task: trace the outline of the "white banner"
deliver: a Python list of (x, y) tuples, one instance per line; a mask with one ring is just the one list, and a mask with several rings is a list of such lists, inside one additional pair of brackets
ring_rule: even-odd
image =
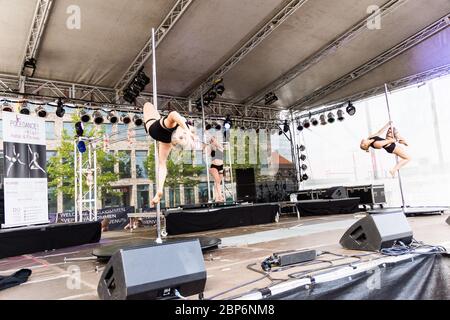
[(2, 116), (3, 120), (4, 184), (5, 223), (2, 227), (11, 227), (24, 226), (44, 223), (48, 223), (48, 193), (46, 163), (46, 131), (45, 120), (37, 117), (24, 115), (10, 112), (3, 112)]

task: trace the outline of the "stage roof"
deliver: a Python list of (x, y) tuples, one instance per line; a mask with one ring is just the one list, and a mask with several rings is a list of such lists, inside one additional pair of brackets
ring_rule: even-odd
[[(280, 98), (270, 108), (300, 110), (339, 99), (403, 78), (450, 64), (450, 30), (447, 18), (450, 12), (449, 0), (240, 0), (107, 0), (59, 0), (52, 2), (36, 53), (37, 65), (35, 78), (115, 88), (151, 36), (151, 28), (158, 28), (177, 4), (183, 8), (177, 20), (168, 26), (157, 48), (158, 93), (180, 97), (188, 97), (226, 62), (233, 58), (233, 64), (223, 74), (226, 91), (222, 100), (243, 104), (264, 104), (264, 95), (272, 90)], [(17, 76), (21, 70), (32, 24), (35, 20), (36, 4), (46, 1), (38, 0), (0, 0), (0, 74)], [(372, 5), (377, 5), (383, 9), (379, 29), (370, 30), (365, 20), (369, 17), (367, 9)], [(67, 23), (74, 5), (80, 8), (80, 29), (68, 29)], [(373, 70), (351, 74), (377, 57)], [(349, 75), (355, 78), (338, 86), (332, 85), (339, 79)], [(151, 58), (144, 63), (146, 74), (151, 74)], [(255, 41), (247, 50), (241, 51), (249, 41)], [(389, 52), (389, 59), (379, 55)], [(263, 31), (267, 23), (271, 29)], [(145, 89), (151, 91), (151, 84)]]

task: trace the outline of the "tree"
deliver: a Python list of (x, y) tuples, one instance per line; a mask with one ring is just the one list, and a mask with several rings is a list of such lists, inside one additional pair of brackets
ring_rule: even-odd
[[(198, 176), (203, 172), (204, 168), (200, 166), (195, 166), (191, 163), (186, 163), (182, 160), (192, 151), (184, 151), (173, 149), (167, 163), (167, 175), (165, 185), (171, 188), (175, 188), (180, 185), (191, 187), (195, 186), (199, 183)], [(147, 157), (144, 163), (146, 173), (150, 180), (156, 181), (155, 174), (155, 163), (154, 148), (152, 143)]]
[[(48, 176), (48, 181), (49, 188), (53, 188), (53, 193), (61, 192), (64, 196), (73, 198), (75, 191), (75, 185), (74, 181), (75, 177), (74, 168), (74, 148), (73, 144), (75, 137), (70, 135), (65, 129), (63, 132), (60, 146), (56, 150), (56, 155), (48, 160), (47, 168)], [(114, 167), (118, 160), (114, 154), (103, 149), (103, 142), (97, 143), (97, 185), (98, 191), (97, 198), (103, 198), (107, 194), (116, 196), (121, 194), (113, 190), (112, 183), (119, 180), (119, 174), (114, 172)], [(104, 134), (104, 130), (98, 130), (98, 128), (91, 125), (86, 125), (84, 137), (100, 137)], [(72, 118), (73, 123), (79, 121), (79, 117), (75, 114)], [(83, 191), (87, 191), (88, 187), (84, 178)], [(87, 153), (83, 153), (83, 161), (87, 160)]]

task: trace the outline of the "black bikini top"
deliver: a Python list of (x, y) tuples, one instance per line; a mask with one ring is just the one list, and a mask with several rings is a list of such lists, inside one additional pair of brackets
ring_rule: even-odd
[(370, 147), (375, 148), (374, 145), (375, 142), (386, 140), (378, 136), (374, 136), (374, 137), (369, 138), (374, 140), (370, 145)]

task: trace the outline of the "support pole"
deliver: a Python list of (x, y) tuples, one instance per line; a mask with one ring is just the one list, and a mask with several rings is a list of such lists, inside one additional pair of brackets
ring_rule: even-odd
[(77, 182), (78, 184), (77, 169), (77, 144), (76, 140), (74, 140), (74, 152), (73, 156), (74, 164), (74, 208), (74, 218), (76, 223), (78, 220), (78, 208), (77, 210), (78, 204), (78, 189)]
[[(390, 110), (389, 96), (388, 95), (389, 93), (387, 84), (385, 84), (385, 95), (387, 108), (389, 119), (391, 126), (391, 132), (393, 136), (395, 135), (394, 132), (394, 127), (393, 127), (391, 115)], [(402, 182), (400, 171), (398, 171), (398, 179), (401, 197), (402, 203), (402, 210), (404, 214), (405, 212), (405, 207), (406, 209), (404, 195), (403, 191)], [(398, 155), (396, 158), (396, 163), (398, 163)]]
[(297, 132), (295, 124), (295, 120), (292, 109), (291, 111), (291, 130), (292, 134), (291, 145), (291, 149), (293, 160), (295, 166), (296, 174), (297, 186), (297, 190), (300, 191), (300, 175), (301, 177), (300, 168), (300, 164), (298, 151), (297, 136)]
[[(203, 152), (206, 167), (207, 179), (208, 199), (208, 203), (211, 202), (211, 195), (210, 180), (209, 167), (208, 156), (206, 152)], [(206, 124), (204, 107), (203, 94), (202, 92), (200, 99), (201, 99), (202, 115), (203, 136), (203, 142), (205, 146), (207, 144), (206, 137)]]
[[(155, 36), (155, 31), (152, 27), (152, 66), (153, 80), (152, 78), (153, 84), (153, 104), (156, 110), (158, 110), (157, 89), (156, 65)], [(154, 141), (155, 157), (155, 167), (156, 189), (157, 193), (159, 189), (159, 162), (158, 145), (156, 140)], [(156, 206), (157, 230), (157, 237), (155, 241), (156, 243), (160, 244), (162, 243), (161, 234), (161, 220), (160, 213), (161, 215), (160, 205), (159, 201)]]

